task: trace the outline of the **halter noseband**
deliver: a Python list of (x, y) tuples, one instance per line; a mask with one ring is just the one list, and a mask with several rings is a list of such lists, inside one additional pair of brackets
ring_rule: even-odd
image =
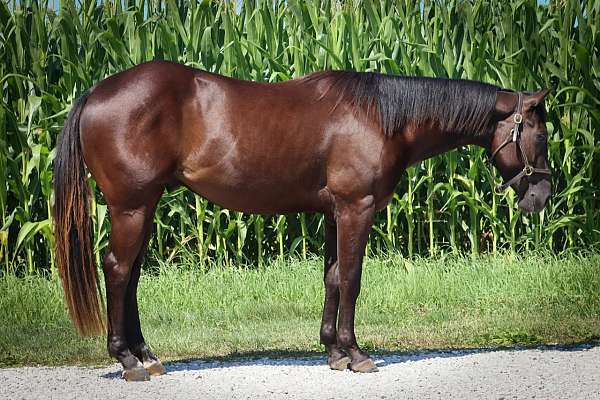
[(514, 127), (511, 129), (510, 136), (491, 154), (490, 161), (490, 165), (494, 160), (495, 156), (508, 144), (515, 142), (523, 160), (523, 170), (502, 185), (498, 185), (495, 189), (496, 193), (501, 193), (513, 184), (517, 182), (521, 179), (526, 176), (528, 177), (534, 174), (552, 175), (550, 169), (536, 168), (530, 164), (521, 144), (521, 131), (523, 119), (522, 112), (523, 103), (522, 98), (522, 93), (518, 92), (518, 102), (516, 110), (513, 116)]

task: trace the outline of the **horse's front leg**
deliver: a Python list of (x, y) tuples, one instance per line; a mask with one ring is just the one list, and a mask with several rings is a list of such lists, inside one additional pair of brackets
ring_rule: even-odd
[(320, 339), (322, 344), (326, 347), (328, 354), (328, 364), (331, 369), (340, 370), (345, 370), (351, 361), (347, 354), (337, 346), (337, 334), (336, 329), (339, 301), (339, 284), (337, 254), (337, 231), (334, 216), (325, 215), (325, 244), (324, 267), (324, 277), (325, 295), (322, 320), (320, 332)]
[(367, 353), (363, 352), (358, 346), (355, 335), (354, 326), (356, 300), (359, 294), (362, 269), (362, 263), (369, 232), (372, 226), (375, 209), (374, 197), (370, 195), (349, 203), (336, 203), (338, 263), (338, 269), (340, 300), (338, 320), (337, 339), (337, 345), (351, 357), (350, 369), (357, 372), (374, 372), (378, 369)]

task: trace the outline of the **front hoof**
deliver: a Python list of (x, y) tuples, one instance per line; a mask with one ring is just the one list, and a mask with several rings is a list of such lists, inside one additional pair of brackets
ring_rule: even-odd
[(151, 360), (153, 361), (144, 362), (143, 365), (144, 369), (152, 376), (158, 376), (166, 374), (166, 369), (163, 365), (159, 360)]
[(355, 372), (363, 373), (367, 373), (378, 372), (378, 369), (374, 362), (369, 358), (366, 359), (355, 363), (350, 363), (350, 369)]
[(349, 364), (351, 363), (351, 361), (350, 357), (346, 356), (336, 360), (332, 360), (328, 362), (330, 369), (335, 370), (342, 371), (347, 369)]
[(124, 379), (129, 382), (136, 381), (148, 381), (150, 380), (150, 376), (148, 372), (142, 367), (135, 367), (133, 368), (124, 370), (122, 374), (123, 379)]

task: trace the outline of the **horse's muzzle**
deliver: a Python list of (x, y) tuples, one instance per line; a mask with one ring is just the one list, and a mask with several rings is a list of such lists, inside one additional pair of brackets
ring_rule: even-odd
[(529, 182), (525, 191), (519, 196), (518, 205), (520, 209), (526, 213), (533, 213), (540, 212), (547, 204), (552, 192), (551, 189), (551, 183), (549, 179), (542, 179), (536, 182)]

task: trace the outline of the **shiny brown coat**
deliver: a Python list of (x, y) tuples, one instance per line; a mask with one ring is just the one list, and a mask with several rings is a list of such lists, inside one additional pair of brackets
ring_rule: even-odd
[[(222, 207), (249, 213), (319, 212), (325, 214), (325, 300), (320, 340), (328, 348), (328, 364), (335, 369), (351, 368), (356, 371), (376, 371), (375, 363), (357, 345), (354, 330), (355, 303), (359, 293), (363, 254), (375, 212), (386, 206), (404, 170), (410, 165), (462, 145), (478, 144), (491, 150), (508, 132), (507, 122), (515, 109), (515, 93), (482, 86), (482, 93), (492, 92), (491, 109), (472, 114), (482, 106), (475, 103), (455, 110), (455, 124), (444, 123), (442, 111), (438, 116), (414, 115), (426, 106), (405, 112), (405, 118), (389, 126), (389, 133), (382, 128), (381, 99), (391, 93), (391, 104), (395, 102), (393, 89), (377, 88), (379, 76), (332, 72), (275, 84), (258, 83), (233, 79), (168, 62), (150, 62), (115, 75), (97, 84), (76, 103), (66, 123), (57, 155), (55, 188), (57, 200), (55, 210), (58, 257), (71, 316), (80, 332), (88, 335), (102, 330), (102, 315), (96, 294), (95, 277), (89, 234), (89, 218), (86, 213), (85, 163), (108, 203), (112, 225), (109, 250), (104, 259), (108, 316), (108, 352), (123, 364), (125, 379), (138, 380), (165, 370), (145, 343), (140, 327), (136, 294), (142, 254), (151, 232), (153, 213), (165, 187), (183, 185)], [(544, 153), (530, 136), (546, 133), (539, 107), (546, 93), (539, 92), (525, 97), (529, 123), (523, 133), (525, 148), (538, 167), (548, 165)], [(550, 193), (541, 189), (539, 177), (532, 177), (517, 188), (520, 198), (530, 195), (532, 211), (544, 206)], [(495, 160), (506, 179), (521, 167), (515, 149), (508, 145)], [(476, 83), (409, 79), (398, 83), (419, 89), (447, 85), (445, 96), (452, 95), (452, 88), (470, 87)], [(457, 128), (463, 122), (464, 127), (485, 126), (484, 132), (466, 134)]]

